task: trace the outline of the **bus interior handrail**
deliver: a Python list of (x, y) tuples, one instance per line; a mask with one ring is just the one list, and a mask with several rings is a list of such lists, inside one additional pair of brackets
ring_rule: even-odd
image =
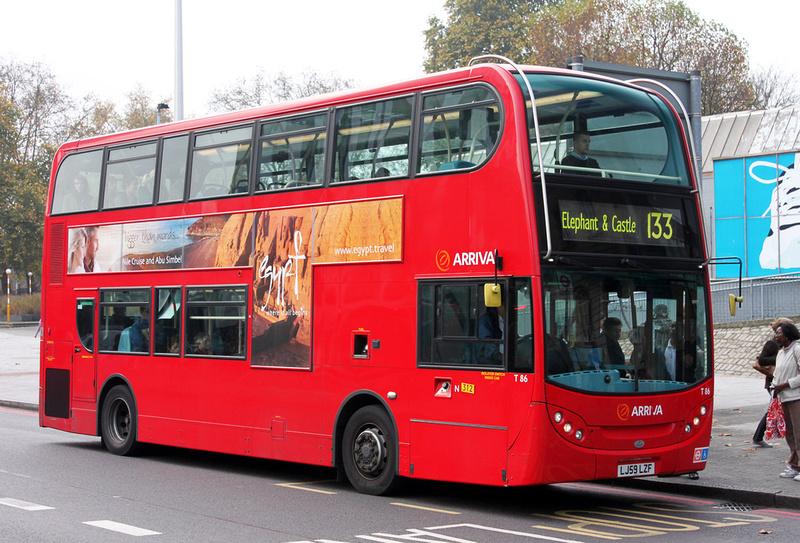
[[(473, 57), (467, 65), (471, 65), (475, 62), (492, 59), (501, 61), (506, 63), (514, 69), (520, 76), (525, 85), (531, 100), (532, 123), (535, 133), (537, 152), (537, 156), (539, 163), (539, 171), (543, 201), (546, 238), (547, 246), (547, 252), (542, 258), (547, 261), (550, 257), (552, 252), (551, 230), (549, 216), (549, 209), (542, 154), (541, 139), (540, 135), (537, 111), (535, 105), (534, 93), (529, 81), (521, 67), (506, 57), (500, 55), (490, 54)], [(525, 100), (526, 106), (526, 124), (527, 122), (527, 104)], [(526, 134), (529, 133), (526, 126)]]
[(647, 179), (660, 180), (680, 182), (683, 179), (679, 176), (669, 176), (658, 174), (626, 171), (624, 170), (616, 170), (601, 168), (593, 168), (577, 166), (570, 166), (553, 163), (549, 163), (544, 166), (553, 169), (558, 169), (578, 172), (593, 173), (601, 172), (603, 177), (607, 177), (607, 174), (626, 175), (625, 176), (646, 178)]

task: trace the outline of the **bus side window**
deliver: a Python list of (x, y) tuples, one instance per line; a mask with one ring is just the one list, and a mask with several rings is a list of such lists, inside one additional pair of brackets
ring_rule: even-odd
[(143, 144), (113, 149), (109, 151), (103, 207), (105, 209), (152, 204), (154, 195), (154, 180), (157, 145), (153, 141)]
[[(253, 125), (245, 127), (231, 128), (196, 136), (193, 152), (192, 167), (190, 179), (190, 198), (195, 199), (221, 196), (249, 192), (248, 178)], [(243, 186), (248, 188), (242, 191)]]
[(407, 176), (409, 172), (410, 129), (413, 98), (409, 96), (396, 99), (359, 105), (338, 110), (336, 116), (334, 182), (370, 179), (393, 176)]
[(180, 333), (182, 302), (181, 288), (156, 288), (155, 293), (155, 313), (153, 317), (153, 332), (154, 354), (161, 355), (181, 355), (181, 337)]
[(129, 352), (148, 353), (150, 349), (150, 289), (122, 289), (120, 290), (100, 290), (100, 301), (99, 351), (112, 352)]
[(185, 354), (191, 356), (214, 357), (222, 356), (227, 357), (244, 358), (246, 351), (246, 312), (247, 286), (235, 286), (231, 287), (206, 287), (186, 288)]
[(51, 211), (52, 214), (70, 213), (74, 212), (96, 210), (98, 205), (103, 154), (103, 149), (92, 151), (93, 152), (73, 154), (66, 157), (59, 168), (55, 183), (54, 194)]
[(257, 192), (322, 185), (325, 174), (325, 157), (327, 114), (323, 113), (305, 117), (266, 122), (261, 127), (261, 139), (259, 143), (259, 158)]
[(501, 119), (499, 103), (494, 95), (487, 87), (480, 86), (472, 88), (438, 93), (426, 96), (423, 102), (423, 120), (421, 128), (420, 148), (420, 173), (424, 173), (472, 168), (483, 163), (488, 159), (498, 142), (501, 124)]
[(186, 166), (188, 146), (188, 136), (185, 135), (173, 138), (165, 139), (163, 143), (162, 154), (162, 162), (159, 187), (159, 202), (171, 202), (184, 200), (184, 190), (186, 179)]
[(483, 283), (458, 282), (447, 284), (421, 283), (419, 287), (419, 329), (418, 360), (420, 365), (475, 366), (502, 366), (504, 362), (504, 348), (507, 326), (504, 308), (486, 308), (483, 303)]

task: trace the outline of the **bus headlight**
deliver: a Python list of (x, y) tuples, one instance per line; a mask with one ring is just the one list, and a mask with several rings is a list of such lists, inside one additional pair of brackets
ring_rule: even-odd
[(592, 433), (579, 415), (565, 408), (554, 406), (549, 406), (549, 416), (554, 428), (561, 437), (575, 444), (579, 444), (583, 447), (591, 447)]
[(685, 427), (685, 433), (690, 434), (692, 430), (692, 428), (690, 424), (687, 424)]

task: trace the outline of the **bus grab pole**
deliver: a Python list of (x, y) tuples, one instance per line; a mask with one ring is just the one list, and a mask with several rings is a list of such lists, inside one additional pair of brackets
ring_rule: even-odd
[[(545, 175), (541, 145), (538, 119), (533, 90), (528, 79), (525, 75), (520, 66), (504, 56), (491, 54), (474, 57), (470, 60), (469, 65), (472, 65), (474, 61), (493, 59), (500, 60), (510, 65), (521, 77), (528, 91), (531, 100), (532, 122), (535, 134), (541, 182), (547, 247), (547, 251), (542, 260), (548, 260), (552, 252), (551, 231), (549, 217), (549, 209), (545, 179)], [(526, 139), (528, 139), (528, 131), (526, 125)], [(526, 124), (527, 122), (527, 104), (526, 106)]]

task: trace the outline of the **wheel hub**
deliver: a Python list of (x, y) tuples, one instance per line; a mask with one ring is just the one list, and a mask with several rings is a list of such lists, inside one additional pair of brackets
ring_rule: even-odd
[(356, 437), (354, 445), (354, 458), (356, 465), (362, 473), (371, 474), (376, 474), (380, 473), (385, 465), (385, 443), (382, 435), (374, 429), (366, 429)]

